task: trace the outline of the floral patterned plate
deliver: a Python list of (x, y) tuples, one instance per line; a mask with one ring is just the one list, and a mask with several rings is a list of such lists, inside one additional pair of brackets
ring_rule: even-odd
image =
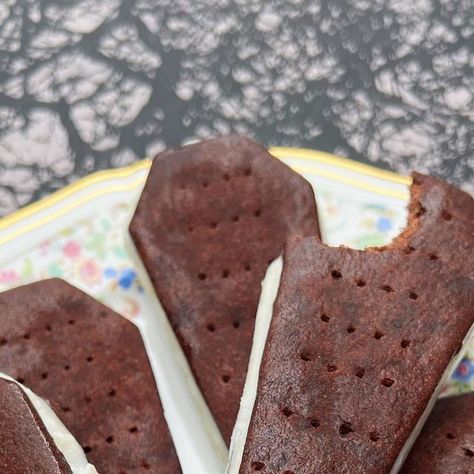
[[(164, 406), (185, 472), (217, 474), (222, 472), (226, 454), (221, 440), (213, 439), (208, 429), (199, 422), (204, 408), (190, 399), (176, 397), (176, 393), (184, 394), (193, 390), (186, 382), (186, 371), (182, 360), (167, 361), (167, 356), (172, 350), (164, 339), (152, 337), (149, 325), (157, 306), (144, 285), (146, 278), (136, 264), (127, 244), (127, 226), (151, 164), (151, 160), (144, 160), (125, 168), (98, 172), (79, 181), (46, 198), (0, 220), (0, 291), (44, 278), (57, 277), (65, 279), (100, 300), (137, 324), (142, 333), (158, 383)], [(316, 193), (325, 241), (332, 245), (345, 245), (356, 248), (387, 244), (405, 225), (409, 178), (320, 152), (288, 148), (272, 148), (272, 153), (302, 174), (314, 185)], [(474, 390), (474, 345), (472, 344), (442, 395)], [(174, 376), (181, 371), (182, 379)], [(169, 329), (159, 328), (163, 333)]]

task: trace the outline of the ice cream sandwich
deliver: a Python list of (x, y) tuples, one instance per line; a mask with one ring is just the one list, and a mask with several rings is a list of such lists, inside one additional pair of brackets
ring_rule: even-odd
[(159, 154), (155, 159), (130, 227), (131, 236), (150, 278), (155, 291), (176, 334), (198, 385), (225, 439), (229, 441), (237, 413), (247, 370), (262, 279), (269, 263), (281, 253), (285, 242), (292, 235), (319, 235), (317, 212), (313, 190), (308, 182), (253, 141), (237, 136), (227, 136)]
[(304, 473), (309, 472), (394, 473), (398, 471), (429, 413), (442, 385), (459, 359), (464, 342), (469, 338), (474, 317), (474, 201), (469, 195), (438, 180), (414, 172), (407, 228), (389, 246), (362, 251), (326, 247), (315, 238), (294, 241), (287, 247), (284, 259), (275, 261), (267, 272), (259, 306), (252, 354), (240, 411), (232, 439), (229, 473), (266, 472)]
[(146, 470), (169, 474), (181, 472), (170, 434), (163, 413), (156, 385), (138, 329), (133, 324), (74, 287), (61, 280), (51, 279), (0, 293), (0, 371), (9, 374), (19, 382), (25, 384), (39, 396), (49, 401), (52, 407), (82, 447), (88, 458), (101, 474), (140, 473)]
[(474, 394), (470, 393), (438, 400), (420, 435), (414, 445), (401, 471), (402, 474), (418, 474), (422, 473), (439, 474), (466, 474), (474, 472)]

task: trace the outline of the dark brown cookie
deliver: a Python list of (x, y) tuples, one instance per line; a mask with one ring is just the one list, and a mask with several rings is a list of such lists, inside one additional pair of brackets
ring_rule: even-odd
[(249, 359), (261, 282), (269, 262), (280, 254), (287, 238), (292, 235), (308, 236), (319, 233), (314, 194), (309, 183), (253, 141), (237, 136), (229, 136), (162, 153), (156, 157), (130, 228), (131, 235), (147, 269), (157, 294), (184, 350), (194, 375), (225, 439), (229, 441), (238, 410)]
[(240, 473), (347, 473), (382, 474), (390, 471), (474, 321), (474, 280), (452, 270), (450, 266), (419, 252), (407, 254), (400, 250), (366, 251), (326, 247), (314, 237), (288, 244), (285, 254), (285, 264), (261, 368), (256, 400), (240, 469)]
[(402, 474), (418, 474), (422, 473), (437, 474), (469, 474), (474, 472), (474, 394), (467, 394), (438, 400), (428, 420), (410, 453), (401, 471)]
[(64, 457), (55, 444), (35, 409), (22, 389), (13, 382), (0, 377), (0, 472), (11, 474), (68, 474), (72, 472)]
[(151, 472), (168, 474), (180, 472), (179, 464), (164, 417), (155, 382), (138, 329), (131, 323), (71, 285), (57, 279), (43, 281), (5, 292), (0, 294), (0, 370), (27, 384), (36, 394), (50, 401), (53, 408), (84, 449), (89, 459), (101, 474), (140, 473), (147, 469)]

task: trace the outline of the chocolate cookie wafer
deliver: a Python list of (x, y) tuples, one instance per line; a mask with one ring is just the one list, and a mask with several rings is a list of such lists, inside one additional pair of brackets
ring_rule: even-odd
[(423, 429), (412, 449), (401, 471), (402, 474), (417, 474), (421, 473), (440, 474), (468, 474), (474, 472), (474, 395), (473, 393), (438, 400)]
[(88, 463), (81, 447), (64, 426), (46, 402), (35, 395), (30, 390), (0, 373), (0, 472), (11, 474), (97, 474), (95, 468)]
[(352, 473), (377, 474), (397, 472), (436, 398), (440, 385), (448, 376), (474, 320), (474, 280), (453, 270), (451, 266), (420, 252), (405, 253), (401, 250), (365, 251), (327, 247), (312, 237), (288, 244), (277, 298), (272, 310), (271, 301), (258, 309), (272, 319), (257, 383), (247, 380), (242, 407), (232, 441), (229, 473)]
[(292, 235), (319, 235), (316, 206), (312, 189), (309, 183), (253, 141), (237, 136), (227, 136), (159, 154), (154, 160), (148, 179), (130, 227), (131, 236), (149, 274), (156, 293), (183, 348), (195, 378), (224, 437), (228, 442), (237, 414), (250, 354), (261, 281), (269, 262), (279, 255), (287, 238)]
[(0, 371), (9, 374), (32, 389), (39, 396), (49, 400), (54, 410), (81, 445), (89, 458), (101, 474), (137, 473), (146, 471), (170, 474), (181, 471), (164, 417), (155, 382), (138, 329), (131, 323), (64, 281), (54, 279), (36, 283), (8, 291), (0, 294)]

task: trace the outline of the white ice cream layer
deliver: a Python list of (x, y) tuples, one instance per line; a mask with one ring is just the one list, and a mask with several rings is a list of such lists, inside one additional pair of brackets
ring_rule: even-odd
[(283, 266), (283, 259), (281, 256), (273, 262), (268, 268), (264, 279), (262, 283), (262, 289), (258, 307), (252, 348), (246, 380), (243, 393), (240, 404), (240, 408), (232, 436), (230, 448), (229, 464), (226, 470), (226, 474), (238, 474), (242, 458), (257, 392), (259, 374), (261, 362), (272, 317), (273, 313), (273, 306), (278, 292)]
[(55, 444), (66, 460), (74, 474), (97, 474), (95, 467), (89, 463), (84, 453), (82, 448), (60, 420), (47, 402), (35, 394), (29, 389), (5, 374), (0, 373), (0, 377), (14, 382), (22, 389), (29, 399), (36, 410), (43, 423), (53, 440)]
[(142, 335), (149, 360), (156, 379), (165, 415), (182, 469), (184, 474), (222, 474), (226, 466), (228, 455), (227, 447), (212, 415), (194, 378), (186, 358), (155, 291), (141, 259), (131, 238), (127, 235), (126, 244), (139, 272), (140, 280), (148, 296), (147, 302), (143, 304), (140, 314), (134, 321)]

